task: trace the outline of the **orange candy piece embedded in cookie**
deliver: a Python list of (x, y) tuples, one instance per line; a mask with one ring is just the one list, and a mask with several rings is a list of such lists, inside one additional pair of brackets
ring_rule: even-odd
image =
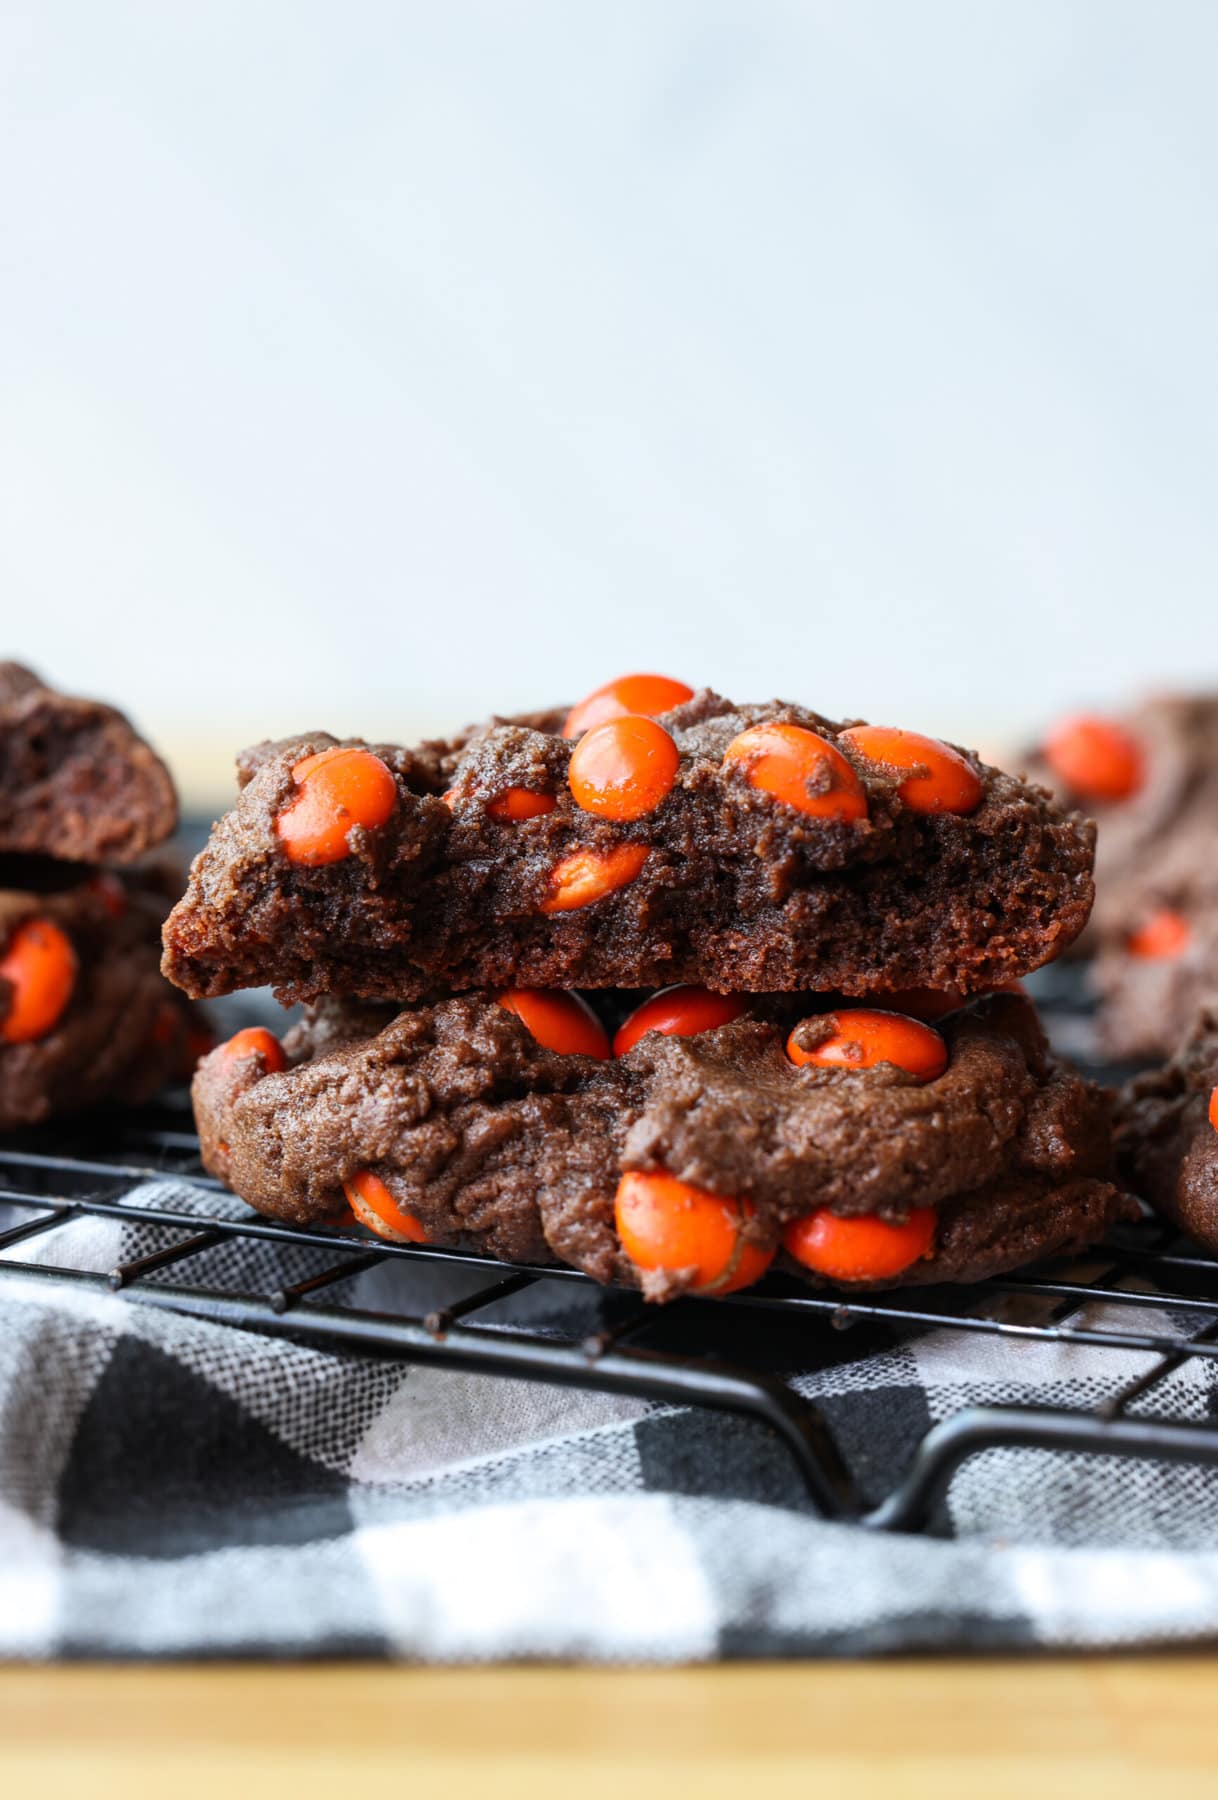
[(679, 681), (656, 674), (633, 674), (619, 677), (596, 689), (570, 711), (563, 727), (562, 737), (571, 739), (609, 720), (630, 714), (652, 717), (676, 708), (693, 698), (693, 689)]
[(948, 1051), (943, 1037), (928, 1025), (896, 1013), (858, 1008), (825, 1015), (835, 1020), (836, 1030), (815, 1042), (802, 1042), (806, 1020), (796, 1027), (788, 1039), (787, 1054), (796, 1065), (855, 1070), (867, 1069), (887, 1063), (928, 1082), (943, 1074), (948, 1065)]
[(1143, 750), (1136, 737), (1117, 722), (1093, 715), (1080, 715), (1064, 721), (1046, 739), (1043, 756), (1056, 776), (1075, 795), (1088, 802), (1120, 802), (1135, 796), (1145, 781), (1145, 762)]
[(219, 1046), (216, 1053), (226, 1061), (236, 1061), (254, 1057), (261, 1058), (264, 1074), (280, 1073), (287, 1067), (286, 1056), (279, 1041), (268, 1029), (261, 1027), (249, 1027), (239, 1031)]
[(973, 768), (959, 752), (944, 743), (918, 733), (895, 728), (863, 725), (842, 732), (840, 741), (867, 760), (887, 767), (912, 771), (898, 786), (899, 799), (912, 811), (923, 813), (947, 812), (963, 816), (975, 811), (983, 798), (983, 784)]
[(750, 1003), (748, 997), (716, 993), (695, 985), (673, 985), (652, 995), (632, 1012), (616, 1033), (613, 1042), (613, 1054), (621, 1058), (646, 1034), (654, 1031), (666, 1035), (691, 1036), (733, 1021), (747, 1011)]
[(725, 766), (739, 766), (748, 783), (807, 816), (826, 820), (851, 821), (866, 817), (868, 809), (865, 791), (854, 769), (830, 741), (805, 728), (791, 724), (776, 722), (755, 726), (738, 735), (728, 746), (724, 756)]
[(420, 1221), (396, 1202), (384, 1182), (369, 1169), (355, 1174), (343, 1185), (348, 1204), (359, 1222), (378, 1235), (390, 1241), (422, 1243), (427, 1241), (426, 1232)]
[(0, 959), (0, 977), (9, 985), (8, 1008), (0, 1020), (0, 1039), (11, 1044), (31, 1042), (43, 1038), (54, 1028), (72, 997), (79, 965), (71, 941), (57, 925), (47, 919), (31, 918), (17, 927)]
[(519, 1017), (531, 1035), (542, 1047), (561, 1054), (579, 1054), (605, 1061), (610, 1057), (610, 1046), (606, 1031), (587, 1002), (579, 995), (566, 991), (519, 988), (502, 992), (498, 997), (499, 1004)]
[(397, 797), (396, 781), (387, 766), (371, 752), (360, 748), (336, 746), (303, 759), (291, 771), (300, 792), (298, 797), (280, 812), (275, 829), (290, 862), (302, 866), (320, 866), (342, 860), (350, 854), (348, 835), (356, 825), (372, 830), (386, 823)]
[(1208, 1109), (1208, 1115), (1211, 1125), (1218, 1131), (1218, 1087), (1215, 1087), (1211, 1093)]
[(553, 795), (519, 787), (510, 787), (488, 803), (486, 810), (491, 817), (501, 821), (520, 822), (538, 816), (543, 816), (555, 810), (557, 802)]
[(1148, 960), (1167, 960), (1182, 954), (1189, 944), (1192, 934), (1188, 921), (1178, 912), (1172, 909), (1164, 908), (1154, 914), (1126, 940), (1126, 948), (1131, 955)]
[(824, 1207), (787, 1224), (783, 1237), (784, 1248), (798, 1263), (830, 1280), (842, 1282), (892, 1280), (931, 1252), (935, 1235), (936, 1221), (934, 1208), (914, 1209), (904, 1224), (896, 1225), (868, 1216), (842, 1219)]
[(569, 761), (568, 780), (572, 796), (583, 811), (622, 823), (636, 820), (653, 812), (672, 791), (679, 768), (679, 754), (674, 740), (664, 728), (648, 717), (628, 714), (588, 731), (580, 740)]
[[(552, 794), (526, 788), (513, 786), (506, 789), (487, 803), (485, 810), (487, 815), (503, 822), (522, 822), (531, 818), (546, 815), (555, 810), (557, 802)], [(459, 790), (454, 787), (441, 796), (442, 802), (454, 811), (459, 801)]]
[(628, 1172), (620, 1180), (615, 1201), (615, 1220), (619, 1240), (628, 1257), (641, 1271), (689, 1272), (697, 1294), (726, 1294), (752, 1284), (764, 1274), (775, 1254), (743, 1239), (742, 1228), (755, 1211), (749, 1202), (720, 1196), (682, 1182), (665, 1173)]
[(575, 851), (556, 865), (550, 875), (550, 889), (540, 908), (543, 913), (550, 914), (576, 910), (592, 904), (630, 884), (641, 872), (649, 853), (646, 845), (622, 844), (605, 851), (586, 849)]

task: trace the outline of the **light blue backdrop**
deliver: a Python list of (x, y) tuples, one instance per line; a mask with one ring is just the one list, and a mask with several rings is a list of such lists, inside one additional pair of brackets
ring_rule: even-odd
[(655, 666), (753, 698), (778, 690), (833, 709), (996, 740), (1036, 716), (1150, 680), (1218, 678), (1218, 330), (1218, 4), (958, 0), (469, 4), (0, 2), (0, 587), (4, 641), (69, 681), (120, 693), (171, 744), (207, 735), (234, 741), (308, 723), (395, 733), (577, 693), (626, 665)]

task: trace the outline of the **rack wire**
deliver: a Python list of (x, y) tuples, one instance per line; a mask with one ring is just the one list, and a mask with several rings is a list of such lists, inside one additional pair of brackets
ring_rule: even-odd
[[(1032, 1270), (971, 1286), (857, 1297), (809, 1290), (778, 1276), (723, 1300), (688, 1299), (660, 1310), (625, 1292), (600, 1290), (577, 1270), (546, 1266), (510, 1267), (470, 1252), (419, 1245), (393, 1245), (352, 1230), (307, 1230), (249, 1215), (211, 1219), (177, 1206), (132, 1206), (126, 1197), (136, 1183), (166, 1175), (218, 1190), (202, 1171), (184, 1095), (77, 1141), (34, 1134), (0, 1148), (0, 1202), (17, 1220), (0, 1233), (0, 1276), (119, 1292), (131, 1301), (336, 1351), (537, 1380), (744, 1415), (769, 1428), (787, 1447), (813, 1503), (826, 1515), (889, 1530), (916, 1531), (931, 1527), (956, 1469), (982, 1450), (1011, 1447), (1218, 1465), (1218, 1428), (1189, 1418), (1131, 1416), (1130, 1409), (1190, 1361), (1218, 1362), (1218, 1263), (1174, 1244), (1164, 1227), (1151, 1223), (1123, 1228), (1081, 1264)], [(1017, 1405), (966, 1408), (929, 1428), (907, 1468), (885, 1472), (887, 1493), (869, 1507), (821, 1411), (782, 1376), (791, 1363), (791, 1334), (861, 1325), (908, 1333), (929, 1329), (1146, 1354), (1155, 1360), (1093, 1410)], [(472, 1292), (428, 1311), (368, 1310), (326, 1294), (347, 1278), (399, 1258), (418, 1266), (455, 1265), (476, 1282)], [(100, 1273), (19, 1252), (63, 1224), (91, 1217), (165, 1228), (169, 1242)], [(296, 1281), (244, 1292), (188, 1279), (191, 1260), (223, 1243), (259, 1242), (324, 1251), (322, 1268)], [(546, 1281), (594, 1290), (600, 1306), (597, 1328), (573, 1337), (489, 1317), (497, 1305)], [(1148, 1332), (1136, 1318), (1149, 1306), (1163, 1308), (1168, 1328)], [(1087, 1315), (1102, 1304), (1104, 1324)]]

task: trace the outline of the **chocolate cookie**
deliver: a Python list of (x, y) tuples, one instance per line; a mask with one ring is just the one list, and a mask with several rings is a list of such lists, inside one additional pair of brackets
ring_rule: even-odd
[(1218, 1131), (1210, 1114), (1218, 1078), (1218, 1008), (1203, 1008), (1183, 1044), (1165, 1067), (1137, 1076), (1121, 1093), (1118, 1105), (1116, 1143), (1120, 1166), (1132, 1188), (1207, 1249), (1218, 1255)]
[(1064, 803), (1089, 806), (1097, 821), (1096, 902), (1091, 922), (1076, 948), (1094, 958), (1090, 981), (1098, 1000), (1097, 1029), (1103, 1050), (1112, 1058), (1160, 1058), (1178, 1044), (1206, 997), (1218, 996), (1218, 879), (1212, 849), (1218, 827), (1218, 695), (1173, 696), (1150, 698), (1123, 720), (1083, 718), (1068, 721), (1049, 737), (1034, 761), (1033, 776), (1056, 789)]
[(937, 1032), (906, 1019), (897, 1026), (924, 1037), (894, 1051), (912, 1065), (925, 1047), (938, 1055), (929, 1078), (885, 1062), (862, 1067), (864, 1020), (879, 1020), (883, 1043), (893, 1043), (891, 1015), (843, 1012), (806, 1019), (808, 998), (757, 999), (736, 1019), (687, 1036), (620, 1033), (615, 1058), (598, 1023), (573, 996), (540, 995), (547, 1008), (571, 1007), (566, 1027), (597, 1054), (561, 1053), (538, 1042), (514, 1004), (554, 1043), (554, 1019), (531, 1010), (533, 997), (473, 994), (399, 1012), (325, 1002), (280, 1045), (269, 1033), (245, 1033), (201, 1062), (192, 1090), (206, 1166), (258, 1210), (299, 1223), (336, 1221), (349, 1201), (381, 1234), (475, 1248), (513, 1262), (571, 1264), (603, 1282), (635, 1283), (656, 1300), (686, 1291), (725, 1292), (763, 1273), (778, 1246), (785, 1268), (867, 1287), (972, 1280), (1091, 1243), (1135, 1206), (1111, 1181), (1108, 1106), (1100, 1091), (1052, 1060), (1029, 1002), (1001, 995), (954, 1013)]
[(1014, 979), (1058, 955), (1084, 926), (1092, 899), (1093, 827), (1079, 816), (1056, 811), (1042, 791), (929, 738), (837, 724), (787, 702), (741, 707), (706, 691), (661, 717), (611, 720), (573, 742), (548, 722), (496, 724), (442, 747), (341, 746), (321, 732), (256, 750), (237, 807), (218, 825), (165, 929), (165, 973), (196, 997), (269, 982), (284, 1002), (334, 994), (409, 1001), (488, 986), (641, 987), (688, 979), (731, 991), (840, 990), (858, 995), (915, 986), (976, 991)]
[(159, 929), (166, 905), (164, 883), (154, 874), (99, 874), (39, 859), (0, 858), (0, 1130), (36, 1123), (51, 1115), (82, 1111), (105, 1101), (136, 1104), (190, 1071), (199, 1028), (188, 1003), (166, 986), (159, 972)]
[(1218, 1000), (1218, 906), (1189, 916), (1164, 911), (1126, 938), (1103, 939), (1087, 973), (1089, 985), (1098, 1002), (1095, 1020), (1097, 1037), (1104, 1053), (1113, 1061), (1158, 1062), (1184, 1039), (1205, 1002)]
[(59, 694), (20, 664), (0, 662), (0, 853), (37, 854), (82, 863), (130, 863), (171, 835), (177, 824), (177, 806), (172, 780), (161, 761), (120, 712), (99, 702)]

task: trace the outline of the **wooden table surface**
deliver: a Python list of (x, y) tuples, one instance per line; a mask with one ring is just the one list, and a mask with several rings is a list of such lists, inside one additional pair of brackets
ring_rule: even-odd
[(668, 1671), (525, 1669), (443, 1671), (356, 1665), (6, 1669), (0, 1672), (0, 1792), (9, 1800), (105, 1799), (244, 1800), (245, 1795), (410, 1800), (426, 1780), (427, 1795), (564, 1796), (564, 1800), (635, 1800), (651, 1795), (767, 1800), (770, 1794), (987, 1800), (1093, 1800), (1154, 1800), (1159, 1789), (1174, 1800), (1218, 1794), (1218, 1657), (756, 1665)]

